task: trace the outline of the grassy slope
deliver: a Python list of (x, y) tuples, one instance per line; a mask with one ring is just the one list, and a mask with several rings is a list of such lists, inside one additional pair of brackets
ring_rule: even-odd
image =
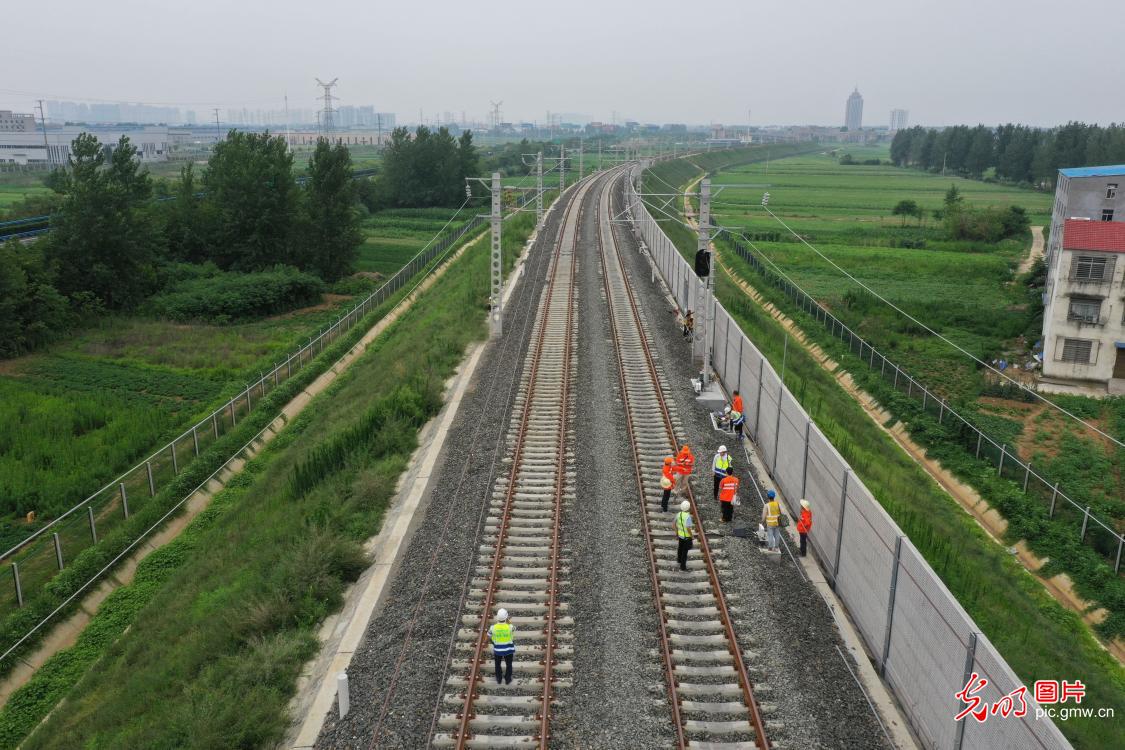
[[(994, 542), (884, 433), (817, 363), (799, 347), (789, 347), (786, 363), (786, 385), (919, 550), (1025, 683), (1040, 679), (1082, 679), (1089, 688), (1085, 705), (1114, 707), (1118, 713), (1125, 710), (1125, 672), (1094, 640), (1078, 617), (1054, 601), (1036, 580)], [(717, 290), (720, 300), (776, 368), (780, 368), (785, 334), (781, 327), (721, 275)], [(1125, 727), (1109, 720), (1073, 720), (1058, 724), (1075, 746), (1087, 748), (1117, 747), (1125, 743)], [(685, 256), (694, 253), (694, 236), (680, 226), (664, 225)], [(691, 178), (694, 170), (670, 170), (669, 180)]]
[[(384, 510), (415, 443), (417, 427), (440, 406), (441, 384), (460, 360), (466, 345), (484, 335), (483, 318), (467, 325), (466, 316), (488, 288), (487, 247), (482, 243), (456, 265), (321, 397), (316, 400), (177, 541), (141, 564), (137, 583), (118, 592), (123, 609), (137, 612), (135, 620), (103, 606), (89, 632), (99, 636), (103, 621), (112, 633), (56, 656), (0, 715), (0, 738), (20, 736), (82, 673), (86, 674), (66, 702), (29, 741), (26, 747), (258, 746), (278, 740), (287, 723), (285, 711), (302, 662), (313, 652), (317, 623), (338, 604), (344, 582), (359, 572), (358, 543), (377, 531)], [(532, 217), (523, 215), (504, 227), (509, 261), (533, 226)], [(132, 619), (130, 631), (110, 646), (123, 624)], [(94, 670), (87, 667), (108, 646), (108, 653)], [(301, 467), (302, 484), (293, 484), (296, 468)]]

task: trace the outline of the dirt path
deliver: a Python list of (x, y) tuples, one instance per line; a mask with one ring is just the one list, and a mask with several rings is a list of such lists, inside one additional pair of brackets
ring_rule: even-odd
[(1028, 255), (1019, 265), (1018, 270), (1018, 274), (1026, 274), (1038, 258), (1044, 256), (1044, 236), (1043, 231), (1044, 227), (1040, 226), (1030, 226), (1033, 238), (1032, 246)]

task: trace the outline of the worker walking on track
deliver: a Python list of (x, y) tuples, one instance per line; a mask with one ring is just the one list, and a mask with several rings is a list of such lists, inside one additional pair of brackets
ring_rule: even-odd
[(681, 448), (676, 457), (676, 465), (674, 471), (676, 478), (677, 490), (680, 495), (685, 495), (689, 488), (689, 482), (694, 466), (694, 456), (689, 446), (685, 444)]
[(802, 557), (806, 556), (806, 550), (807, 536), (811, 530), (812, 522), (812, 516), (810, 504), (806, 499), (801, 499), (800, 504), (802, 509), (800, 515), (796, 528), (800, 536), (800, 554)]
[(675, 524), (678, 541), (677, 560), (682, 571), (687, 571), (687, 556), (693, 545), (693, 521), (690, 511), (690, 502), (686, 500), (680, 504), (680, 512), (676, 514)]
[[(489, 629), (488, 633), (492, 646), (493, 651), (497, 684), (512, 682), (512, 667), (515, 648), (514, 643), (512, 626), (508, 620), (508, 612), (502, 607), (497, 614), (497, 620)], [(502, 662), (506, 669), (502, 671)]]
[(726, 468), (726, 476), (720, 481), (718, 496), (720, 500), (722, 523), (730, 523), (733, 518), (733, 511), (734, 503), (740, 483), (740, 480), (735, 476), (733, 467)]
[(662, 490), (661, 506), (662, 512), (667, 512), (670, 495), (675, 483), (675, 476), (674, 472), (675, 466), (675, 460), (673, 456), (668, 456), (664, 460), (660, 482)]
[(728, 453), (725, 445), (720, 445), (713, 459), (713, 497), (718, 500), (721, 480), (726, 477), (732, 464), (732, 460)]
[(780, 523), (781, 511), (780, 504), (776, 499), (776, 492), (771, 488), (767, 493), (767, 500), (763, 507), (762, 521), (765, 525), (767, 534), (767, 547), (770, 552), (780, 552)]

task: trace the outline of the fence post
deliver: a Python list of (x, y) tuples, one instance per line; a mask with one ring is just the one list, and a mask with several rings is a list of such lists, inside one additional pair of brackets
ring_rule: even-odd
[(939, 398), (939, 424), (942, 424), (944, 412), (944, 400)]
[(146, 461), (146, 469), (150, 493), (150, 497), (156, 494), (153, 470), (152, 465), (150, 461)]
[(1031, 471), (1031, 465), (1029, 460), (1025, 468), (1025, 477), (1023, 482), (1023, 486), (1022, 490), (1025, 495), (1027, 492), (1027, 488)]
[(923, 386), (923, 402), (922, 407), (924, 412), (927, 406), (928, 398), (928, 390)]
[(279, 385), (279, 376), (278, 374), (279, 366), (275, 366), (273, 370), (273, 376), (275, 388)]
[(246, 387), (245, 394), (247, 406), (248, 415), (252, 411), (251, 394), (251, 390), (252, 386), (248, 385)]
[(200, 453), (197, 426), (193, 426), (192, 431), (194, 451), (196, 457), (198, 457)]
[(119, 487), (124, 517), (126, 520), (129, 516), (129, 510), (127, 494), (125, 484), (123, 483), (119, 483)]
[(741, 391), (742, 356), (743, 350), (743, 343), (745, 340), (745, 335), (739, 335), (738, 369), (737, 381), (736, 389)]
[(806, 423), (802, 477), (801, 494), (801, 499), (805, 499), (807, 486), (807, 473), (809, 453), (809, 449), (811, 426), (811, 417), (808, 417)]
[(977, 430), (978, 434), (978, 437), (976, 449), (976, 458), (979, 460), (982, 441), (983, 433), (979, 430)]
[[(969, 634), (969, 643), (966, 652), (966, 658), (963, 673), (963, 677), (962, 686), (967, 685), (973, 673), (973, 666), (975, 659), (975, 654), (978, 634), (974, 632)], [(964, 719), (958, 723), (955, 740), (954, 750), (961, 750), (964, 737), (965, 727), (968, 722)], [(955, 714), (962, 710), (962, 706), (958, 705)]]
[(64, 563), (61, 542), (59, 535), (56, 531), (53, 535), (53, 541), (58, 569), (61, 571), (64, 567)]
[(841, 502), (837, 533), (837, 542), (834, 559), (833, 574), (833, 579), (831, 583), (831, 588), (835, 590), (839, 571), (842, 543), (842, 537), (846, 508), (847, 490), (849, 478), (853, 472), (850, 468), (846, 470), (842, 484)]
[(775, 441), (773, 461), (773, 466), (770, 473), (776, 476), (776, 470), (778, 457), (780, 436), (780, 427), (784, 388), (784, 383), (780, 381), (777, 405), (777, 417), (775, 425)]
[(13, 561), (11, 565), (13, 574), (14, 584), (18, 606), (22, 608), (24, 602), (22, 588), (20, 579), (18, 562)]
[(229, 404), (229, 408), (231, 416), (232, 422), (232, 428), (237, 425), (235, 410), (235, 399), (232, 398)]
[(873, 370), (873, 365), (875, 352), (874, 348), (869, 346), (870, 355), (869, 368)]
[(292, 378), (292, 354), (288, 354), (286, 363), (287, 369), (287, 379)]
[(90, 529), (92, 543), (96, 545), (98, 541), (96, 527), (95, 518), (92, 505), (87, 505), (88, 513), (88, 518)]
[(1006, 445), (1001, 443), (1001, 453), (998, 465), (998, 476), (1002, 476), (1002, 469), (1004, 461), (1006, 454)]
[(897, 385), (900, 371), (897, 365), (894, 365), (895, 370), (895, 374), (893, 386), (897, 391)]
[(1058, 482), (1056, 482), (1053, 487), (1051, 502), (1049, 512), (1049, 518), (1053, 518), (1057, 498), (1058, 494)]
[(760, 355), (757, 396), (756, 405), (756, 411), (754, 435), (754, 439), (758, 441), (759, 435), (760, 416), (761, 408), (762, 387), (764, 372), (764, 355)]
[(212, 421), (214, 436), (217, 440), (220, 435), (219, 431), (218, 416), (218, 411), (212, 413)]
[(902, 535), (898, 535), (895, 542), (893, 570), (889, 590), (889, 597), (884, 642), (882, 656), (879, 668), (880, 677), (885, 676), (887, 661), (889, 657), (893, 625), (893, 621), (898, 575), (901, 555)]
[(1083, 524), (1081, 529), (1080, 540), (1084, 540), (1084, 538), (1088, 523), (1090, 511), (1090, 507), (1091, 506), (1087, 505), (1084, 512)]
[(176, 444), (174, 439), (169, 446), (173, 466), (174, 476), (178, 474), (178, 459), (176, 455)]

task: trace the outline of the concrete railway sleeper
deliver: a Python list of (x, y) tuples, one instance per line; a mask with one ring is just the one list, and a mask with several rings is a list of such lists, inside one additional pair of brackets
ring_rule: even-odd
[[(642, 529), (658, 616), (659, 652), (664, 666), (668, 701), (671, 708), (676, 747), (712, 750), (766, 750), (771, 746), (734, 629), (732, 615), (720, 583), (718, 569), (721, 565), (707, 537), (694, 498), (688, 490), (700, 550), (690, 558), (687, 572), (681, 572), (676, 561), (676, 541), (670, 533), (672, 514), (660, 511), (662, 458), (677, 452), (682, 429), (665, 394), (668, 387), (654, 361), (643, 321), (623, 266), (611, 222), (598, 221), (598, 237), (607, 302), (630, 443), (634, 452), (637, 489), (642, 506)], [(598, 204), (599, 219), (614, 216), (610, 208), (611, 191), (605, 190)]]
[[(476, 570), (467, 597), (442, 703), (453, 710), (439, 715), (433, 746), (463, 748), (548, 747), (554, 688), (569, 686), (574, 644), (574, 624), (565, 601), (569, 569), (562, 554), (561, 524), (564, 505), (574, 501), (573, 402), (572, 384), (576, 374), (577, 316), (576, 259), (584, 200), (594, 184), (605, 181), (601, 175), (582, 184), (564, 215), (537, 315), (510, 424), (505, 461), (510, 470), (495, 483)], [(517, 643), (512, 684), (501, 684), (493, 680), (488, 628), (500, 606), (509, 611)]]

